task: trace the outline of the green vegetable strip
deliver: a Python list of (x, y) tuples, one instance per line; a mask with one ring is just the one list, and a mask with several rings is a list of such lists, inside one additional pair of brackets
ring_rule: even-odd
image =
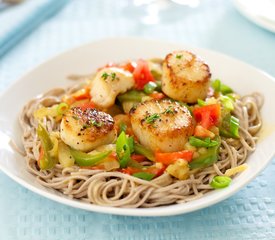
[(133, 136), (129, 137), (128, 138), (128, 144), (130, 149), (130, 153), (133, 153), (134, 151), (134, 140)]
[(37, 133), (37, 134), (41, 141), (42, 147), (45, 149), (43, 150), (49, 151), (53, 148), (53, 144), (47, 131), (41, 124), (38, 124)]
[(232, 101), (233, 102), (235, 102), (236, 98), (236, 95), (234, 93), (230, 93), (225, 96), (229, 97)]
[(201, 99), (197, 99), (199, 100), (197, 101), (199, 106), (206, 106), (207, 105), (206, 102)]
[(151, 69), (151, 73), (156, 81), (157, 80), (158, 80), (162, 78), (162, 73), (159, 71), (153, 69), (152, 71)]
[(128, 101), (141, 102), (142, 98), (142, 97), (146, 96), (144, 92), (140, 91), (132, 90), (127, 92), (123, 94), (122, 94), (117, 97), (120, 102)]
[(230, 123), (230, 132), (233, 137), (238, 138), (239, 138), (239, 119), (233, 116), (231, 116)]
[(228, 86), (224, 84), (223, 85), (219, 79), (217, 79), (213, 81), (211, 85), (215, 92), (220, 92), (225, 95), (233, 92), (233, 90)]
[(97, 154), (90, 154), (80, 151), (72, 149), (70, 149), (70, 152), (73, 157), (74, 157), (75, 161), (76, 162), (78, 166), (94, 166), (101, 162), (104, 159), (108, 156), (110, 155), (111, 151), (102, 152)]
[(215, 80), (211, 83), (211, 85), (215, 92), (220, 92), (221, 85), (221, 81), (217, 79)]
[(41, 142), (42, 147), (44, 151), (44, 155), (42, 159), (40, 159), (40, 168), (43, 170), (47, 170), (53, 168), (56, 163), (56, 160), (50, 156), (49, 152), (52, 150), (53, 146), (53, 144), (47, 131), (41, 124), (38, 124), (37, 133), (38, 136)]
[(139, 169), (141, 169), (146, 168), (138, 162), (132, 159), (130, 159), (129, 163), (128, 161), (128, 166), (131, 167)]
[(225, 137), (232, 138), (239, 138), (239, 119), (229, 114), (223, 118), (222, 124), (220, 128), (220, 135)]
[(201, 155), (190, 162), (189, 165), (191, 169), (202, 168), (204, 168), (210, 166), (218, 160), (219, 146), (220, 148), (221, 141), (220, 137), (216, 137), (215, 141), (219, 142), (217, 143), (219, 144), (215, 146), (208, 149), (207, 148), (207, 153)]
[(57, 107), (57, 113), (60, 115), (64, 114), (69, 108), (68, 104), (61, 102), (63, 103), (60, 103)]
[(234, 105), (233, 103), (234, 103), (232, 99), (227, 96), (222, 96), (220, 97), (222, 104), (226, 110), (231, 111), (235, 110), (234, 109)]
[(157, 87), (157, 83), (151, 81), (147, 83), (144, 87), (144, 91), (146, 94), (150, 94), (154, 92)]
[(152, 161), (156, 160), (155, 159), (154, 153), (149, 149), (148, 149), (141, 145), (137, 143), (135, 143), (134, 146), (134, 151), (137, 155), (138, 154), (145, 156), (148, 159)]
[(221, 93), (225, 95), (228, 94), (233, 93), (233, 90), (228, 86), (224, 84), (221, 84), (220, 89)]
[(211, 180), (210, 186), (216, 189), (219, 189), (224, 188), (229, 186), (231, 182), (232, 181), (230, 177), (226, 176), (215, 176), (212, 181)]
[(132, 176), (145, 180), (149, 181), (153, 179), (155, 176), (155, 174), (144, 172), (137, 172), (139, 173), (134, 173)]
[(122, 131), (126, 132), (127, 128), (127, 125), (123, 122), (121, 122), (119, 126), (119, 135)]
[(162, 92), (162, 85), (161, 81), (156, 81), (155, 84), (156, 82), (157, 86), (155, 90), (160, 92), (161, 90)]
[(202, 139), (192, 136), (189, 138), (189, 142), (192, 146), (199, 147), (213, 147), (218, 145), (219, 144), (218, 141), (212, 140), (209, 138)]
[(120, 166), (123, 168), (127, 167), (127, 165), (130, 159), (131, 151), (132, 149), (133, 151), (132, 140), (128, 140), (131, 138), (127, 138), (125, 132), (121, 132), (118, 138), (117, 139), (116, 146), (116, 150), (117, 156), (119, 160)]

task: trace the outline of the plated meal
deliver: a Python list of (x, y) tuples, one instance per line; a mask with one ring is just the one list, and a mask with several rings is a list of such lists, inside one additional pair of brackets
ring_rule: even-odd
[(164, 59), (133, 59), (122, 62), (108, 63), (100, 68), (95, 73), (77, 80), (71, 87), (53, 89), (34, 99), (25, 105), (20, 118), (20, 123), (23, 130), (23, 143), (25, 150), (28, 170), (37, 177), (38, 182), (46, 187), (55, 189), (70, 197), (98, 205), (118, 207), (145, 208), (192, 201), (201, 197), (207, 192), (228, 187), (233, 177), (247, 169), (246, 161), (249, 155), (256, 147), (257, 135), (262, 125), (260, 110), (263, 104), (263, 96), (257, 93), (241, 96), (221, 80), (211, 78), (211, 67), (192, 52), (182, 50), (168, 53)]

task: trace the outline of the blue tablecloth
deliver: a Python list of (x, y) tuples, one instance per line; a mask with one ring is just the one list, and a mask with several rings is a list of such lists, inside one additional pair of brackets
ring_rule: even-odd
[[(225, 0), (203, 0), (198, 8), (192, 9), (180, 6), (164, 0), (160, 1), (159, 23), (150, 25), (145, 23), (146, 7), (142, 6), (133, 8), (132, 1), (122, 0), (113, 1), (109, 0), (79, 0), (72, 1), (57, 14), (46, 21), (3, 56), (0, 60), (0, 91), (3, 91), (22, 74), (39, 63), (54, 55), (77, 45), (110, 36), (139, 36), (181, 42), (187, 45), (213, 49), (241, 59), (275, 76), (275, 34), (262, 29), (254, 25), (241, 16), (235, 9), (231, 1)], [(0, 172), (0, 239), (13, 240), (75, 239), (79, 240), (90, 239), (129, 239), (133, 240), (148, 239), (174, 239), (257, 239), (266, 240), (275, 239), (275, 158), (262, 174), (246, 187), (232, 197), (216, 205), (196, 212), (178, 216), (155, 218), (126, 217), (88, 212), (68, 207), (41, 197), (20, 186)], [(0, 29), (10, 23), (0, 21)], [(153, 21), (158, 20), (154, 15)]]

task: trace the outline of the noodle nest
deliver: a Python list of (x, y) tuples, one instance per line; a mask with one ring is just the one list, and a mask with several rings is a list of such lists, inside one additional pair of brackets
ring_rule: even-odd
[[(33, 112), (39, 108), (43, 107), (48, 107), (61, 102), (62, 96), (70, 94), (82, 88), (83, 82), (67, 89), (59, 88), (54, 89), (46, 93), (41, 97), (31, 100), (24, 108), (20, 117), (20, 121), (23, 131), (23, 143), (26, 154), (26, 162), (28, 170), (35, 175), (39, 183), (46, 187), (55, 189), (70, 197), (94, 204), (106, 206), (135, 208), (142, 207), (153, 207), (185, 202), (200, 198), (206, 193), (214, 189), (209, 185), (215, 175), (223, 175), (227, 169), (233, 168), (242, 164), (247, 160), (249, 154), (255, 150), (257, 138), (256, 135), (260, 129), (262, 124), (260, 113), (260, 109), (263, 103), (263, 98), (260, 94), (256, 93), (244, 96), (235, 102), (234, 110), (233, 114), (240, 120), (240, 139), (222, 138), (218, 161), (211, 166), (200, 170), (193, 170), (187, 180), (178, 180), (165, 173), (151, 181), (147, 181), (119, 172), (108, 172), (101, 170), (82, 169), (77, 166), (64, 168), (58, 163), (53, 169), (41, 171), (36, 163), (39, 157), (40, 142), (37, 137), (36, 130), (38, 122), (33, 118)], [(59, 131), (59, 126), (52, 117), (43, 117), (43, 123), (49, 132)]]

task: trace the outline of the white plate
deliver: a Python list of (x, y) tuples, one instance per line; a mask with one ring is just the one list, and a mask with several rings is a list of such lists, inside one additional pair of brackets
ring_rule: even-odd
[(234, 3), (239, 12), (243, 15), (248, 19), (253, 22), (259, 26), (264, 28), (270, 31), (275, 32), (275, 0), (234, 0)]
[[(0, 169), (17, 182), (30, 190), (55, 201), (68, 205), (86, 210), (123, 215), (142, 216), (159, 216), (172, 215), (190, 212), (212, 205), (225, 199), (234, 194), (258, 175), (268, 163), (272, 157), (275, 151), (275, 113), (273, 109), (275, 82), (270, 76), (240, 61), (218, 53), (202, 49), (194, 49), (178, 44), (132, 38), (113, 39), (108, 39), (92, 43), (75, 49), (60, 55), (39, 66), (21, 78), (0, 97)], [(213, 191), (207, 194), (200, 199), (186, 203), (154, 208), (128, 209), (105, 207), (84, 203), (77, 200), (73, 200), (54, 190), (46, 188), (37, 183), (34, 176), (26, 171), (25, 160), (9, 146), (8, 142), (10, 138), (14, 139), (16, 143), (20, 145), (21, 131), (17, 120), (20, 112), (24, 104), (32, 98), (52, 88), (73, 84), (65, 78), (70, 74), (75, 73), (83, 74), (91, 72), (110, 61), (118, 61), (139, 58), (164, 57), (167, 53), (178, 49), (187, 49), (193, 51), (207, 61), (213, 74), (213, 78), (219, 78), (241, 94), (246, 94), (258, 91), (265, 95), (265, 102), (262, 112), (264, 123), (262, 138), (258, 145), (257, 149), (249, 158), (248, 162), (249, 168), (244, 172), (235, 178), (230, 186), (226, 189)]]

